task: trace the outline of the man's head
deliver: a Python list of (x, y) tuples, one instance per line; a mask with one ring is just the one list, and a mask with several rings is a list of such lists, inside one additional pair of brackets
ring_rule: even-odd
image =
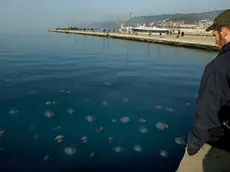
[(215, 36), (217, 46), (221, 48), (225, 45), (230, 42), (230, 9), (228, 10), (226, 10), (218, 15), (215, 19), (212, 25), (207, 29), (206, 30), (207, 32), (213, 30), (213, 32)]

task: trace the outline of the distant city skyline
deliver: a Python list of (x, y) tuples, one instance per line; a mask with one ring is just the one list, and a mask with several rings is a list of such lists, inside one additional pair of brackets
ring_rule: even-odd
[(1, 32), (14, 32), (17, 27), (17, 31), (36, 31), (43, 30), (54, 27), (72, 25), (84, 22), (111, 21), (115, 21), (118, 17), (122, 19), (128, 19), (130, 11), (135, 16), (152, 15), (165, 14), (182, 13), (203, 12), (224, 9), (230, 6), (230, 1), (216, 0), (196, 0), (185, 2), (182, 0), (160, 0), (156, 1), (150, 0), (125, 0), (127, 1), (119, 0), (96, 0), (98, 1), (92, 0), (83, 1), (75, 0), (27, 0), (0, 0), (0, 28)]

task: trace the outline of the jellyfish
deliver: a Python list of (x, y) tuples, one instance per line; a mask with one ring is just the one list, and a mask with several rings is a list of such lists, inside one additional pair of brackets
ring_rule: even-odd
[(10, 109), (9, 113), (10, 115), (14, 115), (18, 114), (18, 111), (16, 109), (12, 108), (13, 109)]
[(164, 157), (168, 157), (168, 152), (165, 150), (161, 150), (160, 153), (161, 156)]
[(47, 153), (43, 159), (44, 162), (46, 162), (51, 159), (50, 155), (48, 154)]
[(123, 98), (123, 102), (126, 103), (130, 102), (129, 101), (129, 99), (127, 98)]
[(146, 127), (142, 126), (139, 128), (139, 132), (143, 133), (143, 134), (148, 132), (148, 129)]
[(59, 135), (55, 137), (55, 139), (58, 143), (62, 143), (63, 141), (64, 136), (63, 135)]
[(47, 111), (43, 114), (48, 118), (52, 118), (54, 115), (54, 113), (49, 111)]
[(92, 158), (95, 154), (95, 152), (90, 152), (89, 157)]
[(173, 112), (174, 110), (171, 108), (166, 108), (165, 110), (169, 112)]
[(186, 103), (185, 107), (186, 105), (187, 107), (191, 105), (191, 103)]
[(57, 91), (60, 93), (65, 93), (65, 90), (59, 90), (61, 91)]
[(140, 145), (136, 145), (135, 147), (134, 145), (134, 150), (137, 152), (141, 152), (142, 150), (142, 149)]
[(116, 119), (114, 119), (113, 118), (112, 123), (116, 123)]
[(69, 109), (66, 111), (70, 114), (73, 114), (74, 112), (74, 110), (73, 109)]
[(57, 130), (62, 128), (58, 125), (58, 126), (52, 129), (52, 131)]
[(177, 137), (173, 140), (178, 144), (181, 145), (185, 145), (186, 144), (183, 137)]
[(89, 122), (93, 122), (95, 120), (94, 116), (90, 115), (86, 116), (85, 119)]
[(65, 149), (64, 147), (64, 151), (66, 155), (71, 156), (75, 154), (76, 153), (76, 149), (70, 147), (66, 147)]
[(83, 143), (87, 143), (88, 142), (88, 138), (85, 136), (84, 136), (79, 140)]
[(122, 151), (122, 148), (119, 146), (117, 146), (113, 148), (114, 151), (118, 153)]
[(106, 85), (112, 85), (108, 82), (105, 82)]
[(71, 91), (66, 91), (67, 94), (71, 94)]
[(52, 105), (56, 104), (56, 101), (48, 101), (47, 100), (46, 105), (51, 105), (54, 104)]
[(164, 130), (168, 128), (168, 125), (161, 122), (157, 122), (159, 123), (156, 123), (156, 127), (161, 130)]
[(65, 137), (63, 135), (59, 135), (55, 137), (55, 140), (63, 139)]
[(107, 101), (103, 101), (100, 103), (104, 106), (107, 105)]
[(162, 110), (164, 108), (160, 105), (156, 105), (155, 108), (158, 110)]
[(99, 126), (96, 130), (98, 131), (96, 132), (100, 132), (104, 130), (104, 127), (103, 126)]
[(140, 123), (145, 123), (147, 121), (145, 119), (141, 118), (138, 120)]
[(148, 88), (152, 87), (148, 84), (144, 84), (143, 86)]
[(5, 131), (1, 129), (0, 130), (0, 136), (2, 136), (3, 135)]
[(34, 139), (37, 140), (39, 139), (39, 134), (37, 133), (34, 134)]
[(111, 144), (114, 138), (112, 137), (108, 137), (109, 144), (110, 142)]
[(51, 105), (53, 103), (51, 101), (47, 101), (46, 104), (47, 105)]
[(57, 141), (58, 143), (62, 143), (63, 141), (63, 139), (58, 139)]
[(130, 119), (129, 117), (124, 117), (120, 118), (120, 121), (123, 123), (127, 123), (131, 120)]

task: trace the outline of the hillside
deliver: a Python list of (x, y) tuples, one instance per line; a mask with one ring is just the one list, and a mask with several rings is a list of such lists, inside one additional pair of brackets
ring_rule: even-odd
[(215, 10), (217, 11), (213, 11), (201, 13), (197, 13), (183, 14), (179, 13), (175, 14), (166, 14), (162, 15), (148, 16), (143, 16), (135, 17), (125, 23), (130, 24), (134, 24), (139, 23), (141, 24), (147, 22), (157, 21), (164, 20), (168, 19), (172, 21), (183, 21), (186, 23), (195, 23), (199, 21), (200, 20), (204, 20), (208, 19), (210, 20), (214, 20), (214, 19), (217, 15), (223, 11), (224, 10)]
[[(127, 21), (125, 21), (125, 24), (130, 25), (135, 25), (138, 23), (140, 24), (147, 23), (155, 21), (165, 20), (168, 19), (174, 21), (183, 21), (186, 23), (195, 23), (199, 21), (200, 20), (204, 20), (208, 19), (209, 20), (213, 20), (217, 15), (223, 11), (224, 10), (214, 10), (216, 11), (212, 11), (200, 13), (194, 13), (184, 14), (180, 13), (172, 14), (154, 15), (148, 16), (142, 16), (134, 17), (131, 19)], [(110, 21), (106, 22), (102, 22), (92, 23), (81, 25), (77, 25), (77, 27), (96, 28), (102, 28), (109, 29), (113, 28), (115, 29), (121, 27), (115, 22), (117, 21)]]

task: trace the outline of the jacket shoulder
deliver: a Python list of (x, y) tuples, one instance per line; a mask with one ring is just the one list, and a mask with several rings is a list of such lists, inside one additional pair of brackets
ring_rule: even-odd
[(230, 52), (228, 52), (223, 54), (222, 54), (216, 57), (211, 63), (213, 63), (213, 65), (211, 66), (215, 67), (213, 68), (219, 71), (223, 74), (226, 75), (226, 74), (230, 74)]

